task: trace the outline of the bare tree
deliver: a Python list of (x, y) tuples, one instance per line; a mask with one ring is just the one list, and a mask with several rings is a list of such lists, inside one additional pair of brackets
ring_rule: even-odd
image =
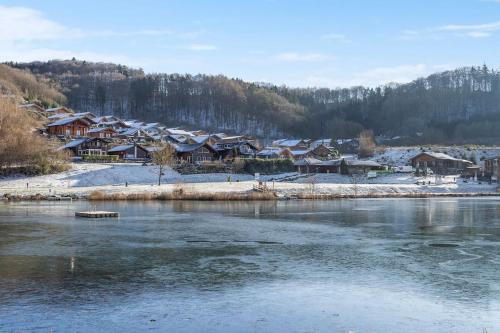
[(369, 130), (364, 130), (360, 133), (359, 138), (359, 156), (362, 157), (370, 157), (374, 155), (376, 146), (375, 142), (374, 137), (373, 131)]
[(151, 154), (152, 161), (159, 167), (158, 184), (160, 187), (161, 183), (161, 177), (166, 167), (174, 166), (175, 158), (175, 149), (172, 145), (167, 143), (168, 144), (159, 144), (155, 146)]

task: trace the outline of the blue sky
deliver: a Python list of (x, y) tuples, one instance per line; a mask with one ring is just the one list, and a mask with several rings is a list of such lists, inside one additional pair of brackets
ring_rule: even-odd
[(92, 61), (111, 61), (142, 68), (147, 72), (222, 74), (250, 81), (261, 81), (297, 86), (343, 87), (357, 85), (374, 86), (390, 82), (407, 82), (434, 72), (467, 65), (486, 65), (496, 68), (500, 67), (500, 0), (421, 0), (417, 1), (387, 0), (325, 0), (309, 1), (303, 0), (201, 1), (161, 1), (157, 0), (127, 1), (104, 0), (68, 1), (50, 0), (0, 1), (0, 61), (25, 61), (75, 57)]

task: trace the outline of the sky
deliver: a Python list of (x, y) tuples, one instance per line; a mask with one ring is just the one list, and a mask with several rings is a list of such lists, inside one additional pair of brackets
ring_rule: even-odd
[(147, 72), (220, 74), (253, 82), (264, 82), (295, 87), (347, 87), (356, 85), (375, 86), (392, 82), (405, 83), (432, 73), (464, 66), (488, 64), (492, 68), (500, 68), (500, 0), (309, 0), (254, 0), (250, 1), (224, 0), (144, 0), (140, 1), (96, 0), (77, 1), (45, 0), (18, 1), (0, 0), (0, 61), (25, 61), (75, 58), (90, 61), (119, 63), (143, 69)]

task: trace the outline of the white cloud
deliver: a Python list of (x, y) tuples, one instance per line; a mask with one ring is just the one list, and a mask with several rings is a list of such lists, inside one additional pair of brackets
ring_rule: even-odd
[(275, 56), (274, 58), (281, 61), (292, 62), (308, 62), (323, 61), (329, 58), (331, 58), (330, 57), (322, 53), (308, 53), (288, 52), (284, 52), (286, 53), (281, 53)]
[(187, 46), (186, 49), (193, 51), (212, 51), (217, 49), (218, 48), (214, 45), (208, 44), (191, 44)]
[(412, 64), (407, 64), (390, 67), (378, 67), (354, 73), (350, 78), (341, 78), (337, 75), (326, 76), (321, 74), (308, 76), (303, 80), (295, 80), (289, 83), (293, 86), (303, 86), (305, 85), (313, 87), (326, 87), (333, 88), (344, 87), (361, 86), (374, 87), (391, 83), (408, 83), (418, 78), (427, 76), (433, 73), (455, 68), (451, 65), (446, 64), (440, 65)]
[(351, 41), (349, 38), (342, 34), (332, 33), (328, 33), (330, 34), (325, 34), (320, 37), (322, 38), (320, 39), (333, 41), (341, 43), (351, 43)]
[(0, 41), (23, 41), (44, 40), (57, 39), (79, 35), (82, 33), (75, 29), (70, 29), (58, 23), (45, 18), (41, 12), (29, 8), (21, 7), (10, 7), (0, 6)]
[(437, 27), (423, 29), (421, 30), (407, 30), (403, 31), (403, 38), (408, 39), (423, 38), (442, 39), (446, 37), (452, 36), (476, 38), (486, 38), (492, 36), (495, 31), (500, 31), (500, 21), (493, 22), (480, 24), (450, 24)]

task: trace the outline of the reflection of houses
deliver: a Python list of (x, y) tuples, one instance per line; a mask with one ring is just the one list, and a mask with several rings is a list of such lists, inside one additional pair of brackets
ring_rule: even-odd
[(486, 177), (495, 177), (499, 174), (500, 170), (500, 155), (496, 157), (486, 158), (484, 161), (484, 173)]
[(443, 153), (427, 152), (423, 152), (411, 158), (411, 163), (417, 170), (421, 170), (425, 171), (430, 168), (434, 173), (441, 174), (456, 174), (465, 171), (467, 167), (472, 167), (473, 163), (467, 160), (459, 159), (453, 157)]
[(47, 129), (49, 134), (70, 137), (75, 137), (86, 136), (89, 129), (92, 124), (91, 120), (85, 117), (68, 117), (56, 121), (47, 125)]
[(217, 153), (215, 149), (207, 143), (191, 144), (181, 144), (175, 145), (176, 155), (178, 162), (197, 163), (214, 160)]
[(118, 158), (125, 159), (145, 159), (149, 158), (149, 151), (141, 145), (135, 144), (124, 145), (116, 146), (108, 150), (108, 155), (116, 155), (120, 157)]
[(74, 156), (91, 155), (101, 155), (106, 154), (109, 143), (109, 141), (99, 138), (78, 138), (80, 139), (75, 139), (71, 141), (65, 145), (61, 148), (66, 150), (71, 151)]

